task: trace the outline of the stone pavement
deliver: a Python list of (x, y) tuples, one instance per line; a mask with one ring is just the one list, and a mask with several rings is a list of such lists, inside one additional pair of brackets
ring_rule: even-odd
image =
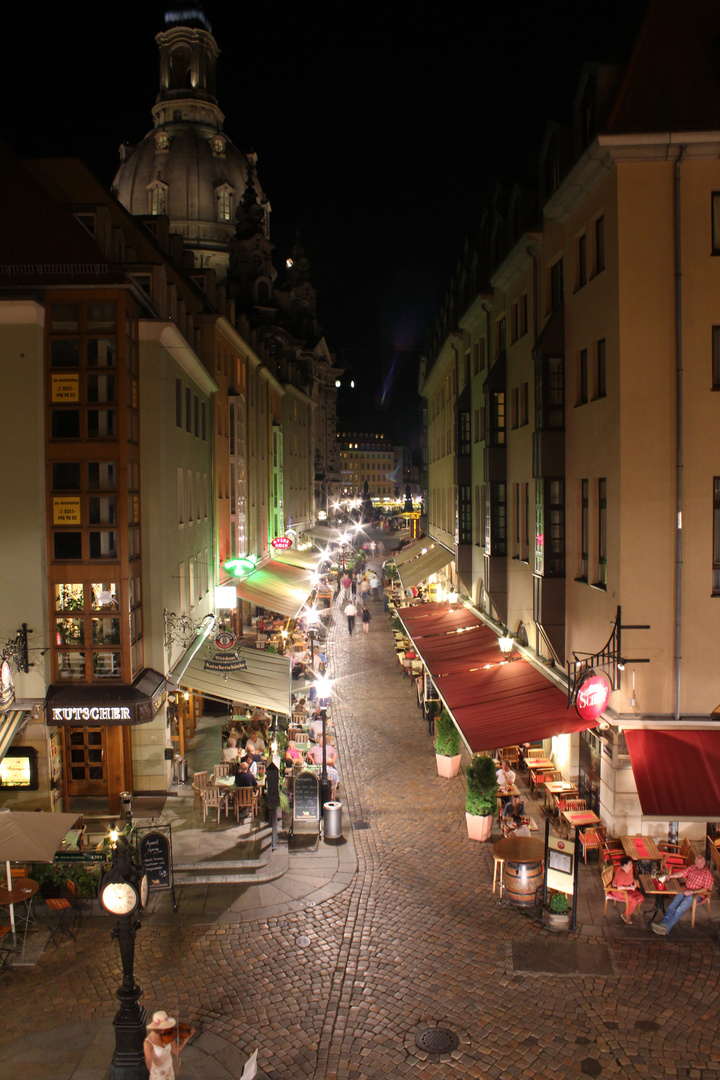
[[(223, 911), (177, 920), (160, 913), (147, 917), (137, 943), (136, 969), (148, 1010), (162, 1007), (195, 1025), (201, 1034), (183, 1056), (181, 1076), (238, 1077), (246, 1057), (258, 1044), (260, 1074), (273, 1078), (319, 1077), (328, 1080), (423, 1076), (568, 1078), (587, 1077), (719, 1077), (720, 1051), (717, 1017), (720, 948), (703, 912), (693, 933), (686, 922), (664, 940), (639, 927), (628, 931), (613, 911), (603, 921), (597, 869), (581, 870), (581, 925), (573, 935), (552, 936), (532, 917), (501, 903), (492, 893), (491, 846), (468, 841), (463, 820), (464, 781), (437, 778), (432, 747), (410, 683), (399, 673), (381, 604), (373, 604), (370, 634), (348, 636), (344, 618), (336, 620), (331, 651), (346, 836), (353, 839), (358, 869), (333, 897), (307, 895), (280, 915), (258, 911), (250, 921)], [(104, 1080), (119, 967), (116, 948), (102, 920), (88, 920), (74, 943), (46, 952), (36, 967), (15, 969), (0, 978), (0, 1080)], [(457, 1034), (458, 1048), (441, 1056), (416, 1049), (415, 1036), (435, 1026)]]

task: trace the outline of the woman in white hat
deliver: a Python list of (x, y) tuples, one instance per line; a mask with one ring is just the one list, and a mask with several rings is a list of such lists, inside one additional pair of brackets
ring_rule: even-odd
[(174, 1037), (167, 1043), (162, 1039), (177, 1027), (175, 1018), (170, 1017), (163, 1009), (154, 1013), (151, 1021), (147, 1026), (147, 1036), (144, 1042), (144, 1053), (146, 1066), (149, 1072), (149, 1080), (174, 1080), (174, 1071), (172, 1059), (173, 1053), (179, 1054), (194, 1033), (194, 1028), (179, 1044)]

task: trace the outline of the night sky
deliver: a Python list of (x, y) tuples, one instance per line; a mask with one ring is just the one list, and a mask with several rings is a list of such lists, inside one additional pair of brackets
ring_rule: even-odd
[[(211, 1), (203, 5), (219, 46), (218, 99), (226, 117), (225, 130), (240, 149), (259, 152), (258, 174), (273, 208), (271, 223), (277, 266), (282, 264), (299, 226), (312, 265), (311, 276), (319, 292), (319, 314), (331, 349), (352, 369), (356, 391), (342, 391), (341, 408), (347, 426), (382, 429), (406, 442), (414, 440), (418, 356), (461, 249), (494, 179), (533, 181), (536, 156), (548, 119), (567, 122), (583, 60), (622, 57), (645, 0), (565, 0), (547, 5), (459, 3), (420, 7), (398, 0), (360, 5)], [(154, 34), (164, 28), (165, 3), (98, 4), (75, 0), (67, 5), (6, 5), (2, 19), (6, 99), (1, 135), (20, 156), (80, 156), (109, 186), (117, 167), (120, 142), (137, 143), (149, 129), (159, 76)]]

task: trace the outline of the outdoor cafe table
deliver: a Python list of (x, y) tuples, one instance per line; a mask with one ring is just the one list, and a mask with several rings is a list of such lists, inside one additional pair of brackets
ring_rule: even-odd
[(678, 894), (682, 888), (676, 879), (670, 878), (665, 881), (663, 888), (660, 888), (653, 875), (647, 874), (641, 874), (639, 877), (640, 888), (644, 894), (655, 898), (655, 904), (649, 918), (645, 917), (648, 925), (652, 923), (658, 912), (665, 914), (665, 897), (669, 895), (673, 896)]
[(511, 797), (521, 794), (519, 789), (515, 783), (498, 789), (497, 795), (498, 813), (500, 816), (504, 805)]
[(601, 823), (599, 817), (591, 810), (566, 810), (561, 812), (561, 816), (570, 828), (580, 829)]
[(548, 794), (552, 796), (555, 802), (557, 796), (570, 796), (578, 793), (578, 788), (570, 782), (564, 781), (549, 781), (544, 784), (545, 796), (545, 805), (547, 808), (548, 802)]
[(32, 901), (39, 888), (39, 883), (33, 879), (22, 878), (15, 881), (11, 890), (0, 886), (0, 906), (5, 906), (25, 904), (25, 910), (24, 914), (15, 913), (16, 928), (24, 924), (23, 947), (22, 953), (24, 958), (29, 923), (35, 921), (32, 912)]
[(653, 839), (645, 836), (622, 836), (621, 841), (625, 854), (629, 856), (634, 862), (644, 860), (660, 862), (662, 859), (662, 853), (657, 847)]
[(545, 846), (543, 841), (535, 838), (517, 837), (511, 835), (493, 844), (493, 853), (496, 860), (503, 860), (505, 864), (504, 881), (504, 888), (510, 903), (522, 907), (530, 907), (534, 906), (538, 889), (542, 886), (543, 878), (542, 864), (544, 857)]

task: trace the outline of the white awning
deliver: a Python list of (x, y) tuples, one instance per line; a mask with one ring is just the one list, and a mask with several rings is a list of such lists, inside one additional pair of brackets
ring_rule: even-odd
[(246, 578), (242, 578), (234, 581), (238, 596), (249, 602), (290, 618), (295, 618), (305, 603), (313, 587), (309, 570), (290, 565), (275, 559), (259, 567)]
[(340, 543), (340, 538), (342, 534), (342, 530), (340, 530), (326, 526), (321, 526), (317, 525), (312, 528), (304, 532), (303, 537), (312, 539), (325, 544), (332, 542)]
[(432, 546), (433, 542), (428, 536), (422, 539), (413, 541), (405, 547), (395, 552), (392, 557), (395, 564), (398, 568), (403, 564), (416, 557), (422, 554), (423, 550), (428, 550)]
[(300, 550), (289, 548), (284, 550), (279, 550), (272, 555), (273, 559), (278, 562), (288, 565), (293, 566), (313, 572), (316, 571), (321, 557), (321, 553), (310, 550)]
[(183, 654), (168, 675), (168, 685), (196, 691), (220, 700), (230, 700), (254, 708), (261, 708), (284, 715), (291, 714), (292, 666), (291, 658), (252, 649), (239, 647), (239, 643), (230, 650), (219, 648), (212, 634), (207, 637), (200, 636)]
[(438, 543), (424, 554), (402, 565), (398, 571), (403, 589), (409, 589), (445, 567), (452, 561), (454, 556)]

